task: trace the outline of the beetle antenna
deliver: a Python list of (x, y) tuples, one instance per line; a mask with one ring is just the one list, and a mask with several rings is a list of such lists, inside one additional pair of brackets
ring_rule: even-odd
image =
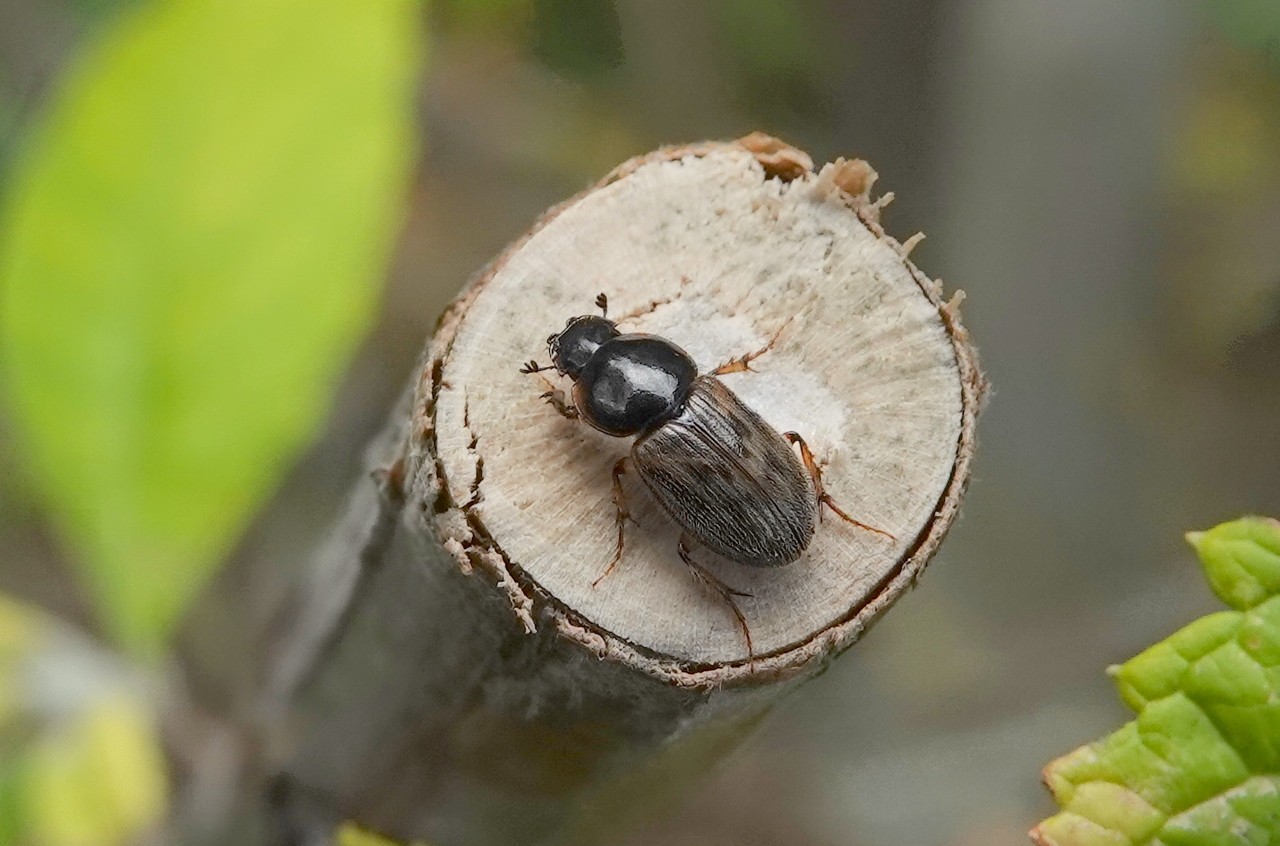
[(595, 305), (602, 310), (602, 316), (607, 318), (608, 310), (608, 297), (604, 292), (598, 294), (595, 300)]

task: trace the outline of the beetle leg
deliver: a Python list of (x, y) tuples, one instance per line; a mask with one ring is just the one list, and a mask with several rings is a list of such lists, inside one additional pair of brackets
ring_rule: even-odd
[(567, 402), (563, 391), (559, 389), (553, 388), (541, 394), (541, 398), (545, 400), (556, 409), (556, 411), (564, 417), (571, 420), (577, 420), (579, 416), (577, 408)]
[(593, 589), (610, 574), (620, 561), (623, 553), (625, 525), (628, 519), (636, 522), (627, 508), (625, 492), (622, 486), (621, 477), (625, 474), (629, 456), (624, 456), (615, 463), (612, 472), (612, 496), (616, 511), (616, 520), (617, 536), (615, 553), (607, 568), (590, 584)]
[(688, 535), (682, 532), (678, 544), (678, 552), (681, 559), (690, 569), (695, 578), (701, 583), (715, 591), (728, 605), (742, 630), (747, 646), (749, 664), (754, 672), (754, 653), (751, 635), (746, 619), (734, 598), (736, 596), (750, 596), (749, 593), (733, 589), (692, 559), (688, 545)]
[(752, 361), (774, 348), (783, 332), (791, 322), (792, 318), (788, 318), (777, 330), (764, 347), (721, 365), (711, 372), (715, 376), (754, 370), (751, 366)]
[(895, 536), (887, 532), (852, 518), (837, 505), (834, 500), (825, 490), (822, 480), (822, 472), (809, 447), (802, 437), (797, 432), (785, 432), (784, 437), (791, 443), (799, 446), (802, 460), (813, 481), (819, 505), (819, 519), (822, 519), (821, 505), (825, 505), (846, 521), (860, 528), (883, 536), (892, 540), (896, 540)]

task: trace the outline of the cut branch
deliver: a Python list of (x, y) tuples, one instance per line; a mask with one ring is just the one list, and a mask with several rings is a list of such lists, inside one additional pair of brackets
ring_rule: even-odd
[[(249, 687), (221, 700), (248, 703), (232, 720), (254, 721), (253, 771), (284, 780), (286, 817), (349, 819), (396, 836), (435, 844), (585, 842), (680, 787), (734, 744), (778, 698), (846, 648), (916, 580), (954, 519), (967, 481), (983, 382), (955, 305), (907, 260), (905, 246), (883, 233), (870, 192), (876, 174), (864, 162), (842, 160), (814, 172), (806, 155), (759, 134), (734, 143), (666, 149), (628, 162), (595, 187), (552, 211), (480, 275), (444, 314), (408, 400), (373, 455), (373, 474), (357, 486), (343, 522), (254, 650), (261, 671)], [(542, 401), (544, 375), (519, 372), (569, 316), (591, 312), (600, 291), (625, 330), (658, 333), (687, 348), (703, 371), (768, 346), (749, 368), (721, 378), (779, 431), (799, 431), (821, 464), (825, 489), (850, 516), (887, 534), (828, 519), (801, 560), (781, 569), (752, 569), (706, 555), (708, 569), (736, 591), (756, 647), (752, 662), (731, 610), (689, 576), (677, 553), (677, 531), (631, 474), (622, 478), (633, 518), (617, 570), (593, 587), (616, 550), (617, 526), (610, 469), (630, 446), (558, 415)], [(187, 677), (200, 676), (198, 660), (188, 658)], [(235, 620), (233, 608), (211, 617)]]

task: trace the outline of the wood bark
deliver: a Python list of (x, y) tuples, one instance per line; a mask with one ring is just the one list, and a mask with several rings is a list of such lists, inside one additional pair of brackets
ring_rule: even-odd
[[(371, 474), (356, 485), (344, 518), (251, 647), (256, 670), (228, 700), (200, 701), (201, 662), (216, 661), (217, 645), (203, 642), (187, 650), (190, 708), (212, 724), (231, 724), (243, 756), (233, 769), (273, 781), (278, 812), (297, 837), (346, 818), (395, 837), (438, 845), (595, 842), (630, 817), (674, 796), (701, 770), (728, 751), (784, 695), (854, 642), (917, 579), (955, 518), (969, 473), (983, 381), (955, 305), (907, 259), (910, 248), (882, 231), (870, 166), (842, 159), (815, 172), (805, 154), (758, 133), (740, 141), (665, 149), (627, 162), (596, 186), (551, 211), (472, 282), (443, 316), (404, 402), (370, 456)], [(751, 595), (740, 602), (755, 641), (753, 659), (727, 606), (692, 578), (676, 554), (676, 531), (633, 476), (626, 481), (633, 514), (622, 562), (597, 588), (592, 583), (612, 557), (615, 531), (609, 469), (630, 445), (559, 417), (539, 396), (564, 383), (518, 372), (521, 361), (546, 358), (545, 339), (571, 316), (589, 312), (601, 291), (624, 331), (656, 332), (684, 346), (704, 370), (778, 340), (748, 371), (723, 379), (774, 427), (801, 432), (823, 463), (827, 490), (854, 517), (892, 533), (892, 540), (828, 518), (799, 562), (772, 571), (748, 568), (701, 553), (718, 578)], [(212, 594), (205, 617), (235, 618), (234, 594)], [(190, 762), (192, 795), (216, 783), (197, 757)]]

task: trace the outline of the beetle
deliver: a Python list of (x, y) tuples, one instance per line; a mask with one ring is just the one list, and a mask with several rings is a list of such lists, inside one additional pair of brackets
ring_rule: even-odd
[(750, 630), (735, 598), (750, 595), (729, 587), (692, 557), (691, 541), (741, 565), (764, 568), (782, 567), (797, 560), (813, 539), (824, 506), (852, 525), (894, 541), (894, 535), (848, 516), (824, 489), (821, 469), (804, 439), (796, 432), (779, 433), (717, 377), (753, 369), (750, 363), (776, 345), (781, 328), (763, 349), (738, 357), (701, 376), (690, 354), (668, 339), (653, 334), (623, 333), (608, 316), (608, 297), (601, 293), (595, 301), (602, 314), (570, 317), (564, 328), (546, 339), (551, 365), (528, 361), (519, 370), (528, 375), (553, 369), (573, 382), (571, 402), (554, 386), (541, 395), (564, 417), (583, 422), (610, 436), (635, 438), (629, 454), (617, 460), (612, 470), (612, 496), (616, 510), (617, 541), (612, 560), (591, 586), (595, 587), (616, 568), (623, 555), (625, 524), (631, 517), (621, 479), (631, 463), (659, 505), (682, 530), (676, 550), (697, 579), (719, 594), (732, 611), (744, 635), (750, 661), (755, 662)]

